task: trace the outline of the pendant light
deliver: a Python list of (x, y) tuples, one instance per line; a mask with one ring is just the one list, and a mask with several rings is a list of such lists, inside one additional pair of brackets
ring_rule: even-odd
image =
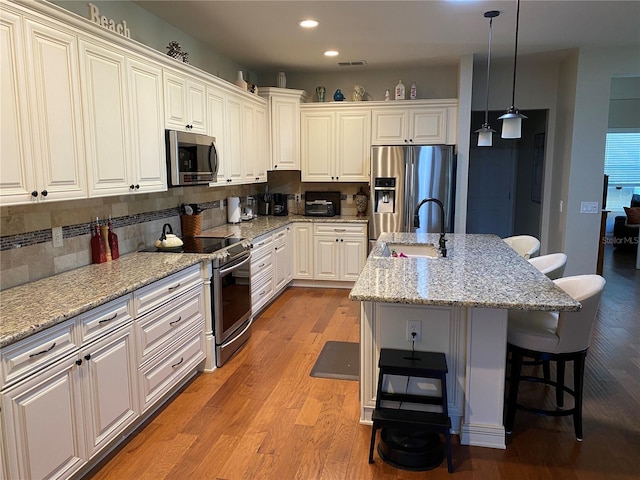
[(490, 76), (491, 54), (492, 32), (492, 26), (493, 18), (499, 16), (500, 12), (494, 10), (492, 11), (488, 11), (484, 13), (484, 17), (489, 19), (489, 33), (488, 54), (487, 69), (486, 92), (486, 101), (484, 121), (480, 129), (476, 130), (475, 133), (478, 133), (478, 146), (492, 146), (492, 136), (496, 131), (489, 126), (488, 119), (489, 95)]
[(503, 125), (501, 137), (510, 139), (521, 138), (521, 127), (522, 119), (527, 118), (525, 115), (519, 113), (515, 105), (516, 68), (517, 58), (517, 48), (518, 42), (519, 22), (520, 0), (517, 0), (516, 22), (514, 59), (513, 76), (512, 99), (511, 105), (505, 114), (504, 114), (498, 118), (503, 121)]

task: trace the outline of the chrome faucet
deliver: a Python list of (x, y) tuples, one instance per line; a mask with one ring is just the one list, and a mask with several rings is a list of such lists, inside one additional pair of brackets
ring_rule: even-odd
[(416, 207), (414, 213), (413, 227), (416, 229), (420, 227), (419, 211), (422, 206), (426, 203), (433, 202), (439, 206), (441, 214), (441, 231), (439, 241), (439, 249), (443, 257), (447, 256), (445, 232), (445, 218), (444, 207), (443, 203), (439, 200), (435, 198), (427, 198), (420, 201)]

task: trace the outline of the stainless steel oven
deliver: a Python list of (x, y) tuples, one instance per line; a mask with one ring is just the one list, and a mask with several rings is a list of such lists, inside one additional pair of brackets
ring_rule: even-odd
[(246, 251), (231, 260), (217, 264), (214, 260), (211, 286), (212, 290), (213, 328), (215, 338), (216, 364), (219, 368), (247, 341), (251, 334), (252, 317), (250, 276), (249, 272), (250, 252)]

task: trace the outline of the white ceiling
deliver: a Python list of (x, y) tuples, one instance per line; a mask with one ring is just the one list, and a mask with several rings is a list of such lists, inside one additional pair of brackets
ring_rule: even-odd
[[(489, 24), (482, 14), (489, 10), (498, 10), (501, 14), (493, 22), (492, 58), (513, 57), (516, 19), (516, 0), (466, 1), (462, 0), (382, 1), (266, 1), (217, 1), (172, 1), (138, 0), (139, 5), (249, 69), (256, 71), (297, 70), (301, 71), (336, 70), (338, 62), (365, 60), (369, 69), (387, 69), (395, 67), (419, 67), (454, 62), (462, 55), (473, 53), (486, 57), (488, 45)], [(605, 47), (640, 46), (640, 1), (521, 0), (518, 54), (523, 55), (582, 47)], [(297, 21), (310, 17), (318, 20), (320, 24), (315, 30), (304, 30), (297, 25)], [(338, 49), (341, 55), (334, 58), (323, 57), (322, 52), (328, 49)]]

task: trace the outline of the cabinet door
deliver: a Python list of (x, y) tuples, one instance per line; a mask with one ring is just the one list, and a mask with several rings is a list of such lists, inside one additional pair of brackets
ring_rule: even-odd
[(243, 114), (241, 102), (239, 98), (234, 96), (227, 97), (226, 108), (227, 144), (225, 169), (227, 177), (226, 184), (241, 184), (243, 179), (242, 158), (242, 114)]
[(338, 236), (315, 236), (314, 243), (314, 254), (315, 262), (314, 267), (315, 279), (320, 280), (339, 280), (339, 250), (340, 242)]
[(314, 241), (313, 224), (297, 223), (293, 225), (292, 256), (293, 262), (292, 275), (294, 279), (314, 279), (313, 262), (314, 264), (313, 247)]
[(105, 339), (82, 350), (83, 383), (87, 423), (85, 427), (90, 457), (98, 451), (139, 416), (135, 355), (133, 336), (133, 326), (130, 324), (109, 335)]
[(21, 479), (66, 478), (79, 469), (86, 461), (81, 389), (79, 368), (76, 364), (76, 356), (72, 355), (11, 388), (2, 393), (2, 407), (5, 421), (7, 470), (9, 478)]
[[(28, 112), (28, 96), (25, 88), (26, 80), (24, 73), (24, 46), (22, 42), (22, 25), (20, 17), (3, 9), (0, 12), (0, 88), (0, 120), (2, 127), (0, 131), (0, 202), (4, 205), (18, 204), (36, 200), (39, 193), (36, 186), (35, 169), (32, 161)], [(30, 196), (33, 190), (37, 197)]]
[(447, 108), (442, 108), (431, 107), (422, 109), (411, 109), (410, 114), (411, 119), (410, 122), (411, 127), (410, 136), (414, 144), (445, 144), (447, 140)]
[(369, 181), (369, 175), (371, 136), (371, 114), (369, 110), (339, 112), (337, 116), (337, 147), (336, 170), (336, 180), (346, 182)]
[(254, 183), (257, 178), (256, 170), (257, 168), (257, 145), (255, 135), (255, 106), (246, 102), (242, 102), (242, 140), (241, 153), (243, 172), (243, 183)]
[(204, 83), (189, 79), (182, 75), (174, 71), (164, 70), (165, 118), (166, 128), (205, 134), (207, 130), (206, 120), (206, 88)]
[(291, 243), (291, 234), (290, 227), (285, 227), (280, 231), (274, 234), (274, 253), (275, 271), (274, 275), (275, 285), (275, 290), (278, 291), (285, 287), (289, 283), (292, 278), (292, 266)]
[(268, 132), (268, 126), (266, 110), (265, 106), (256, 106), (254, 117), (254, 132), (256, 143), (256, 167), (255, 172), (256, 178), (256, 182), (267, 182), (267, 172), (270, 162)]
[(272, 168), (275, 170), (300, 170), (300, 103), (299, 99), (291, 98), (281, 98), (274, 97), (270, 98), (271, 114), (272, 162)]
[(132, 159), (135, 174), (130, 181), (140, 188), (135, 190), (145, 193), (157, 191), (163, 191), (167, 190), (166, 173), (166, 156), (164, 132), (164, 120), (162, 86), (162, 71), (157, 65), (136, 60), (130, 59), (127, 63), (130, 97), (130, 103)]
[(128, 107), (126, 85), (126, 71), (125, 58), (120, 52), (109, 50), (80, 39), (80, 56), (82, 68), (81, 73), (85, 119), (87, 158), (89, 174), (89, 190), (91, 197), (126, 193), (136, 190), (135, 185), (128, 181), (131, 177), (131, 158), (129, 140)]
[(405, 144), (408, 140), (407, 135), (409, 119), (407, 109), (403, 108), (382, 108), (378, 110), (374, 109), (372, 113), (372, 145), (382, 145)]
[(342, 268), (340, 280), (356, 281), (363, 267), (366, 256), (366, 247), (367, 243), (365, 238), (353, 238), (345, 236), (340, 242), (341, 254), (340, 264)]
[(227, 184), (227, 172), (229, 162), (228, 158), (227, 149), (226, 114), (226, 98), (224, 93), (210, 86), (207, 90), (207, 108), (209, 135), (215, 138), (215, 143), (218, 154), (218, 174), (216, 184), (221, 185)]
[(335, 144), (335, 114), (331, 112), (317, 112), (303, 112), (301, 115), (301, 127), (302, 133), (301, 144), (302, 148), (301, 155), (301, 173), (302, 181), (333, 181), (335, 176), (334, 172)]

